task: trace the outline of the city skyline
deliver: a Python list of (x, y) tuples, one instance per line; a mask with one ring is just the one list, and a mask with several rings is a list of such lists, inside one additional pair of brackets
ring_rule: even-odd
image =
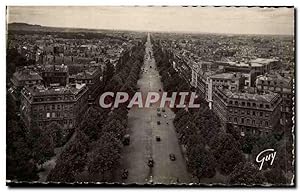
[(232, 7), (159, 7), (92, 7), (86, 6), (82, 7), (74, 6), (62, 6), (58, 7), (52, 6), (37, 6), (33, 7), (27, 6), (9, 6), (7, 9), (7, 23), (19, 22), (52, 27), (81, 28), (117, 30), (142, 31), (169, 32), (202, 33), (252, 34), (273, 35), (294, 35), (294, 8), (248, 8), (244, 7), (239, 9)]

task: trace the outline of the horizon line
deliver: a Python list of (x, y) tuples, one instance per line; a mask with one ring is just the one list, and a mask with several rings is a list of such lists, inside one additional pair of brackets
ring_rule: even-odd
[[(108, 30), (115, 31), (122, 31), (135, 32), (139, 32), (164, 33), (171, 33), (190, 34), (213, 34), (218, 35), (216, 34), (223, 35), (256, 35), (275, 36), (294, 36), (294, 31), (293, 34), (279, 34), (255, 33), (231, 33), (213, 32), (205, 32), (187, 31), (167, 31), (149, 30), (141, 30), (135, 29), (137, 30), (122, 29), (118, 29), (100, 28), (94, 28), (78, 27), (64, 26), (66, 27), (54, 26), (49, 26), (40, 24), (36, 24), (23, 22), (10, 22), (12, 23), (7, 23), (7, 27), (10, 24), (24, 24), (33, 25), (31, 26), (37, 25), (41, 27), (58, 28), (77, 29), (96, 30), (105, 30), (110, 31)], [(8, 28), (7, 29), (8, 31)]]

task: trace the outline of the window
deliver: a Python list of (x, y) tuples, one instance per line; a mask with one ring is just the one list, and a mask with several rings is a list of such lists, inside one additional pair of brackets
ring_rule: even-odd
[(265, 126), (269, 126), (269, 125), (268, 121), (265, 121)]
[(53, 103), (52, 108), (53, 111), (55, 109), (55, 105)]
[(266, 107), (268, 110), (270, 107), (270, 105), (267, 104)]
[(250, 115), (250, 111), (247, 111), (247, 115)]
[(46, 116), (48, 118), (50, 118), (50, 113), (47, 113)]
[(250, 103), (248, 102), (247, 101), (247, 106), (250, 107)]
[(53, 111), (52, 116), (53, 119), (54, 117), (55, 119), (56, 115)]
[(260, 112), (260, 116), (263, 116), (263, 112)]
[(245, 102), (242, 102), (242, 106), (245, 106)]
[(233, 104), (233, 103), (230, 99), (229, 104)]
[(247, 124), (250, 124), (250, 119), (247, 119)]
[(235, 109), (234, 113), (238, 113), (238, 111), (239, 110)]
[(256, 124), (254, 119), (253, 121), (252, 119), (252, 125), (255, 125)]
[(241, 123), (244, 124), (244, 118), (241, 118)]
[(234, 120), (235, 124), (237, 122), (237, 118), (235, 116)]
[(263, 104), (260, 104), (260, 108), (263, 108)]
[(256, 114), (256, 112), (254, 110), (252, 114), (254, 117)]
[(256, 107), (256, 103), (252, 103), (252, 106), (255, 107)]
[(238, 101), (235, 101), (235, 105), (238, 105)]
[(267, 113), (265, 113), (265, 117), (269, 117), (269, 114)]

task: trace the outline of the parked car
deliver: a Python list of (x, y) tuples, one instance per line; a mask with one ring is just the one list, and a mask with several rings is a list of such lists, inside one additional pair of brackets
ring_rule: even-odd
[(176, 159), (175, 154), (171, 153), (170, 155), (169, 153), (169, 157), (171, 161), (175, 161)]
[(161, 141), (161, 140), (160, 136), (156, 136), (156, 141)]
[(166, 109), (162, 108), (162, 112), (165, 112), (165, 110)]
[(161, 117), (161, 113), (159, 112), (157, 112), (157, 116)]
[(122, 175), (122, 179), (127, 179), (128, 177), (129, 172), (128, 171), (127, 169), (124, 169)]
[(160, 125), (162, 123), (159, 121), (157, 121), (157, 125)]
[(148, 165), (149, 167), (153, 167), (154, 165), (154, 161), (152, 157), (150, 157), (148, 161)]
[(124, 136), (122, 141), (123, 143), (123, 145), (129, 145), (130, 143), (130, 136), (131, 135), (127, 134), (125, 135)]

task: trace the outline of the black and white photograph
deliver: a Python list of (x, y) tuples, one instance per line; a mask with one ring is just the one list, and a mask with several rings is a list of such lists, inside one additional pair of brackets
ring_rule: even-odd
[(6, 167), (6, 185), (11, 186), (20, 184), (61, 185), (100, 185), (136, 186), (235, 187), (295, 187), (296, 170), (295, 99), (296, 62), (295, 57), (295, 24), (296, 10), (293, 6), (265, 7), (202, 6), (13, 6), (6, 6), (5, 48), (6, 54), (6, 129)]

